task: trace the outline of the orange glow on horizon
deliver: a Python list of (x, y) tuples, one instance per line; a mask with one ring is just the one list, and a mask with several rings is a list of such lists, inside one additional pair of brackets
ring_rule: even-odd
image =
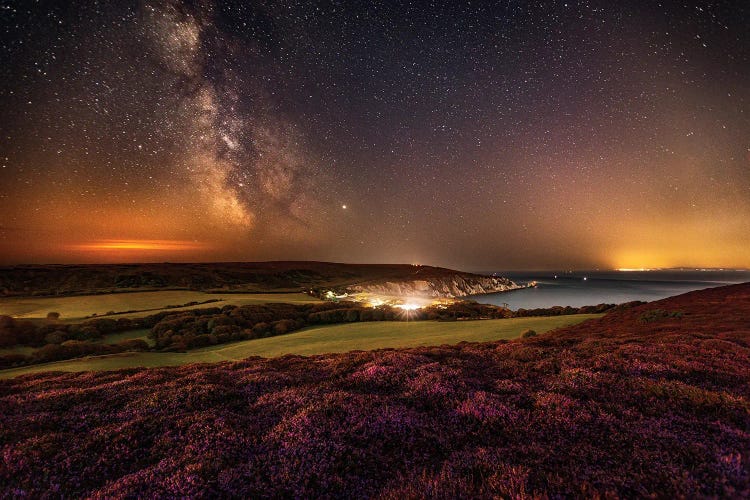
[(655, 247), (650, 249), (636, 250), (628, 250), (617, 252), (611, 262), (612, 268), (620, 270), (640, 270), (663, 269), (682, 267), (695, 268), (717, 268), (729, 269), (746, 267), (747, 255), (743, 248), (726, 245), (720, 248), (707, 245), (703, 249), (696, 244), (683, 247), (671, 248)]
[(100, 240), (92, 242), (68, 245), (68, 249), (82, 251), (110, 251), (115, 250), (119, 251), (123, 250), (142, 251), (190, 251), (194, 250), (205, 249), (208, 245), (196, 241), (178, 240)]

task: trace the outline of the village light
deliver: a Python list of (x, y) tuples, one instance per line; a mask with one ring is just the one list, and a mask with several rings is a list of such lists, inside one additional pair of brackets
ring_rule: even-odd
[(417, 304), (411, 303), (407, 303), (403, 304), (399, 304), (394, 307), (399, 308), (406, 311), (412, 311), (421, 308), (421, 306)]

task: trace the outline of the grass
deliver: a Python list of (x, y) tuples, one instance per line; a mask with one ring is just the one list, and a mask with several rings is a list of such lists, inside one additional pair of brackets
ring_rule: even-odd
[(220, 307), (227, 305), (239, 305), (279, 302), (300, 304), (319, 301), (315, 298), (301, 293), (263, 294), (217, 294), (183, 290), (124, 293), (63, 297), (46, 297), (0, 298), (0, 314), (27, 319), (37, 319), (46, 318), (48, 312), (54, 311), (61, 314), (60, 319), (67, 322), (76, 322), (94, 314), (101, 316), (111, 311), (118, 312), (133, 310), (140, 312), (109, 316), (114, 318), (127, 317), (142, 317), (157, 313), (170, 305), (179, 305), (191, 302), (200, 302), (212, 299), (222, 299), (216, 302), (180, 308), (171, 308), (167, 310), (174, 311), (197, 308)]
[(11, 378), (21, 375), (51, 371), (97, 371), (139, 367), (153, 367), (240, 360), (252, 356), (273, 357), (289, 354), (309, 355), (371, 349), (453, 344), (463, 341), (478, 342), (517, 338), (525, 330), (532, 329), (540, 334), (556, 328), (572, 325), (601, 315), (590, 314), (548, 317), (537, 317), (490, 320), (447, 322), (424, 321), (416, 322), (373, 322), (318, 326), (285, 335), (221, 345), (194, 350), (187, 353), (128, 353), (106, 356), (99, 356), (24, 367), (0, 371), (0, 378)]

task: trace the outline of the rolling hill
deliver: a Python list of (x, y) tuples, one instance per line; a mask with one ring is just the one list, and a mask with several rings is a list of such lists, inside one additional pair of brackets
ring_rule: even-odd
[(31, 265), (0, 267), (0, 295), (11, 296), (78, 295), (96, 293), (181, 289), (229, 292), (285, 292), (326, 288), (347, 291), (350, 287), (356, 292), (379, 291), (420, 293), (431, 296), (458, 296), (507, 290), (519, 287), (510, 280), (435, 267), (398, 264), (351, 264), (299, 261), (280, 261), (274, 262), (216, 263), (177, 263), (90, 265)]
[(165, 496), (432, 498), (461, 497), (747, 497), (750, 489), (750, 283), (699, 291), (611, 313), (601, 318), (523, 340), (273, 358), (251, 358), (238, 362), (77, 374), (41, 374), (0, 381), (0, 496), (40, 496), (51, 491), (64, 496), (120, 497)]

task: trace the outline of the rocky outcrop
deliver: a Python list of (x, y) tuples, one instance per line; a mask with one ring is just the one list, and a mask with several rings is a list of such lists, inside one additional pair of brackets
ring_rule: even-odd
[(399, 296), (449, 298), (507, 291), (525, 287), (505, 278), (488, 276), (454, 274), (445, 276), (415, 280), (381, 281), (370, 282), (347, 286), (347, 293), (369, 293), (386, 296)]

